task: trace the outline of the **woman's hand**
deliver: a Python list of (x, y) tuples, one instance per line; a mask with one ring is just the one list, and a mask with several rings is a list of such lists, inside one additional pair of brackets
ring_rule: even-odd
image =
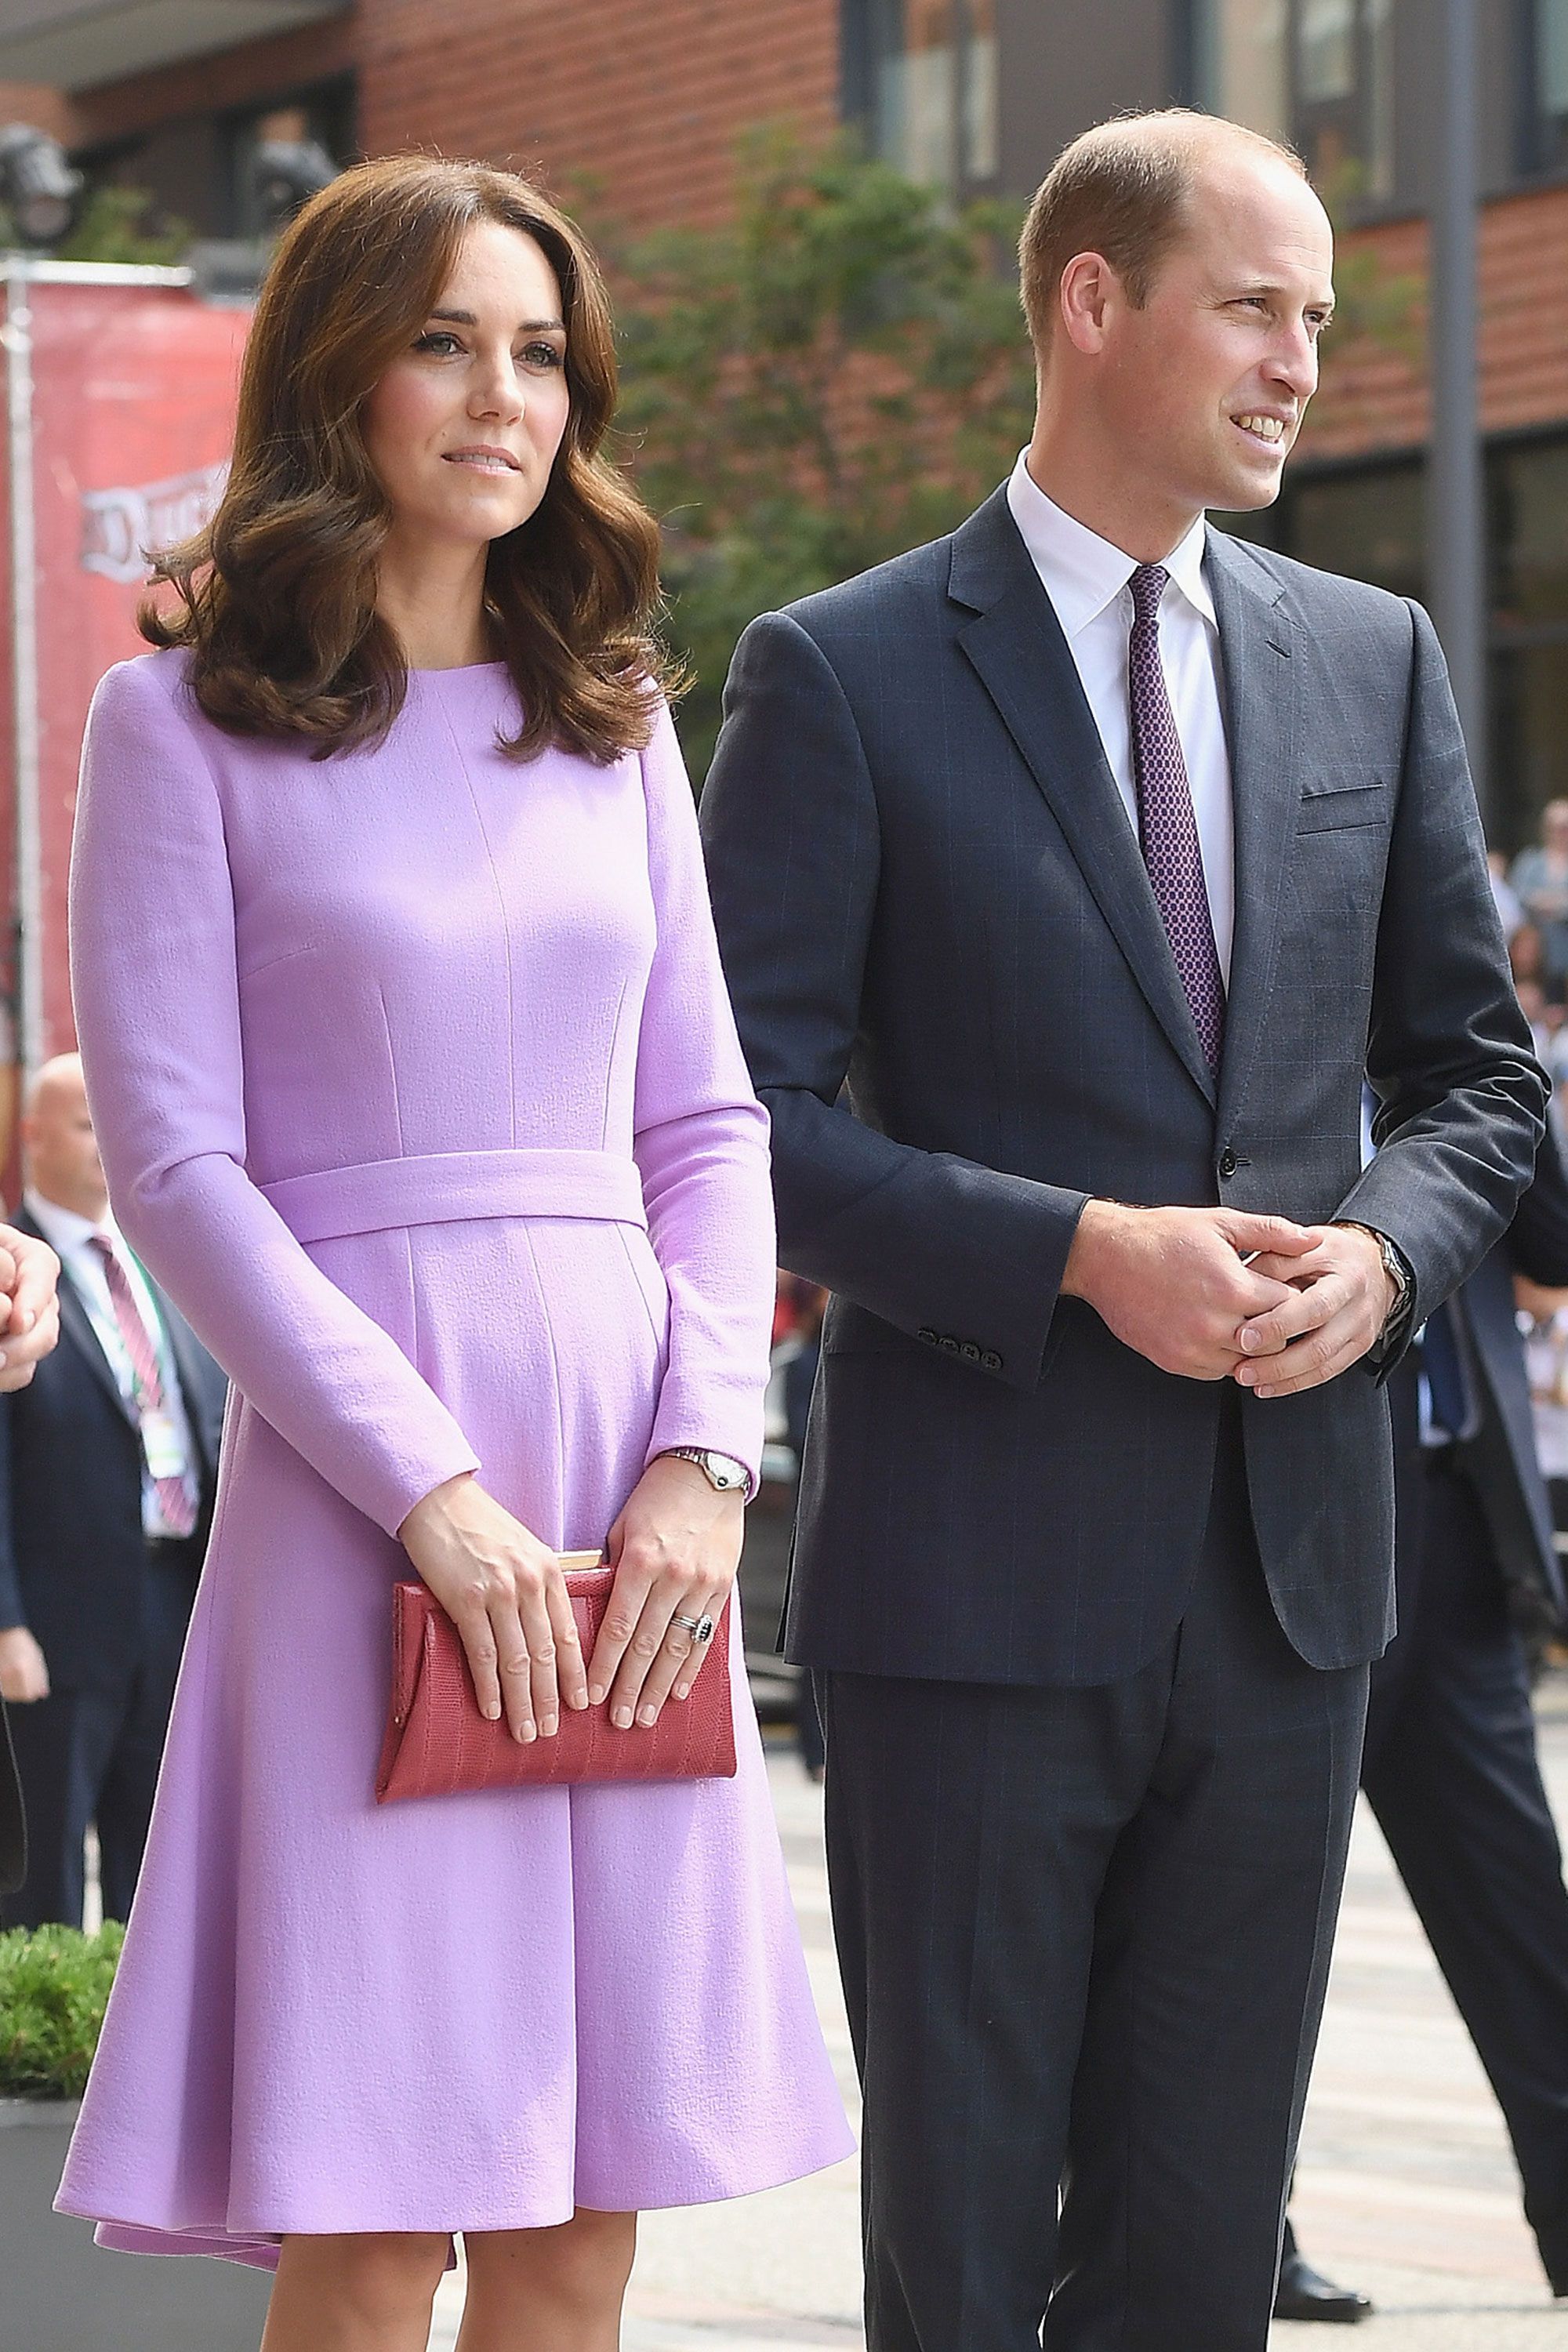
[(397, 1531), (415, 1568), (455, 1623), (464, 1644), (481, 1712), (493, 1722), (504, 1714), (510, 1734), (521, 1742), (557, 1733), (561, 1703), (578, 1710), (589, 1704), (581, 1645), (558, 1557), (489, 1496), (469, 1473), (445, 1482), (416, 1505)]
[(617, 1572), (588, 1670), (589, 1697), (596, 1705), (608, 1695), (612, 1725), (618, 1728), (656, 1723), (667, 1697), (687, 1698), (710, 1643), (695, 1643), (689, 1630), (672, 1622), (677, 1617), (718, 1617), (734, 1580), (743, 1533), (743, 1496), (714, 1490), (698, 1464), (663, 1455), (648, 1465), (609, 1536), (606, 1550)]
[(45, 1243), (9, 1225), (0, 1224), (0, 1394), (19, 1389), (30, 1383), (37, 1363), (53, 1349), (58, 1336), (58, 1279), (59, 1260)]
[(46, 1657), (31, 1633), (25, 1625), (0, 1631), (0, 1698), (10, 1704), (30, 1704), (47, 1698), (51, 1693)]

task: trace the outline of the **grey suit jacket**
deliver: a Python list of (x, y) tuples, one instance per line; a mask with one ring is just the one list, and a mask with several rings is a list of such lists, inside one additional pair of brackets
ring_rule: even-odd
[[(1224, 1062), (1216, 1088), (1199, 1045), (1134, 839), (1055, 614), (999, 491), (952, 536), (752, 625), (737, 650), (702, 815), (720, 940), (753, 1079), (771, 1112), (783, 1263), (833, 1290), (803, 1478), (788, 1636), (797, 1659), (846, 1671), (1088, 1685), (1133, 1672), (1178, 1622), (1201, 1546), (1224, 1388), (1163, 1374), (1058, 1286), (1084, 1199), (1255, 1207), (1307, 1221), (1352, 1215), (1391, 1234), (1416, 1274), (1417, 1313), (1455, 1288), (1504, 1229), (1531, 1167), (1547, 1092), (1512, 992), (1458, 723), (1432, 627), (1416, 606), (1210, 533), (1209, 574), (1219, 619), (1235, 798), (1237, 909)], [(1376, 1655), (1392, 1631), (1392, 1487), (1386, 1399), (1363, 1369), (1297, 1398), (1239, 1403), (1261, 1560), (1282, 1625), (1304, 1659), (1328, 1668)], [(1381, 1099), (1376, 1159), (1360, 1171), (1359, 1108), (1363, 1068)]]

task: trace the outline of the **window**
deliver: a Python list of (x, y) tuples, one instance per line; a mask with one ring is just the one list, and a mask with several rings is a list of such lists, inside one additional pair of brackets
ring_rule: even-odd
[(1297, 79), (1299, 98), (1308, 105), (1352, 98), (1356, 84), (1356, 8), (1353, 0), (1301, 0), (1297, 30)]
[(998, 81), (995, 0), (844, 0), (846, 115), (863, 123), (872, 150), (912, 178), (938, 186), (957, 199), (994, 181), (998, 169), (997, 110)]
[(1289, 126), (1289, 81), (1287, 41), (1288, 0), (1198, 0), (1193, 28), (1194, 53), (1190, 80), (1199, 105), (1275, 138), (1288, 136)]
[(1280, 544), (1293, 556), (1318, 568), (1373, 582), (1397, 594), (1421, 597), (1425, 582), (1425, 471), (1417, 460), (1289, 477), (1282, 503)]
[(1568, 537), (1563, 523), (1568, 509), (1568, 441), (1557, 437), (1495, 446), (1488, 458), (1489, 536), (1491, 572), (1492, 721), (1491, 826), (1500, 845), (1512, 850), (1532, 839), (1541, 809), (1548, 799), (1568, 796)]
[(354, 156), (354, 93), (352, 82), (335, 79), (222, 119), (231, 236), (256, 236), (267, 226), (258, 214), (249, 167), (258, 147), (267, 142), (317, 143), (340, 165)]
[(1525, 70), (1526, 169), (1554, 170), (1568, 167), (1568, 0), (1524, 0), (1525, 39)]
[(229, 240), (254, 236), (262, 226), (252, 202), (249, 165), (256, 145), (265, 139), (316, 140), (339, 164), (351, 161), (356, 152), (354, 86), (352, 77), (340, 77), (234, 113), (202, 113), (180, 117), (115, 142), (73, 154), (93, 184), (121, 184), (146, 192), (151, 199), (147, 227), (176, 222), (199, 239)]
[(1393, 0), (1191, 0), (1190, 84), (1198, 104), (1297, 145), (1319, 184), (1349, 195), (1384, 200), (1393, 193)]
[[(1568, 795), (1568, 438), (1560, 434), (1493, 443), (1487, 452), (1490, 764), (1487, 831), (1494, 845), (1511, 854), (1533, 839), (1544, 802)], [(1216, 518), (1224, 528), (1240, 528), (1304, 562), (1427, 601), (1424, 470), (1418, 458), (1289, 475), (1281, 499), (1270, 514), (1255, 518)]]

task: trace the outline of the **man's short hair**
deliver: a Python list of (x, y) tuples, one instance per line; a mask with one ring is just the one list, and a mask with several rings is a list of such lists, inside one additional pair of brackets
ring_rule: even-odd
[(1135, 308), (1146, 303), (1159, 267), (1180, 236), (1200, 157), (1223, 138), (1271, 152), (1306, 178), (1306, 167), (1294, 150), (1279, 142), (1195, 110), (1174, 108), (1111, 119), (1079, 135), (1061, 152), (1031, 202), (1020, 240), (1021, 296), (1037, 356), (1043, 359), (1050, 345), (1062, 273), (1076, 254), (1099, 252), (1116, 272)]

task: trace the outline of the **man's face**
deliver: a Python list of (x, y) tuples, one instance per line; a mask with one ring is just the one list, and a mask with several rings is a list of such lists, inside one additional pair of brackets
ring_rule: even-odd
[(1332, 238), (1327, 216), (1311, 189), (1282, 161), (1232, 147), (1200, 163), (1184, 234), (1162, 263), (1144, 308), (1118, 302), (1108, 323), (1101, 385), (1114, 431), (1152, 491), (1188, 511), (1255, 509), (1272, 503), (1318, 377), (1318, 341), (1332, 312)]
[(88, 1217), (100, 1217), (107, 1190), (79, 1066), (49, 1072), (22, 1125), (29, 1181), (44, 1198)]

